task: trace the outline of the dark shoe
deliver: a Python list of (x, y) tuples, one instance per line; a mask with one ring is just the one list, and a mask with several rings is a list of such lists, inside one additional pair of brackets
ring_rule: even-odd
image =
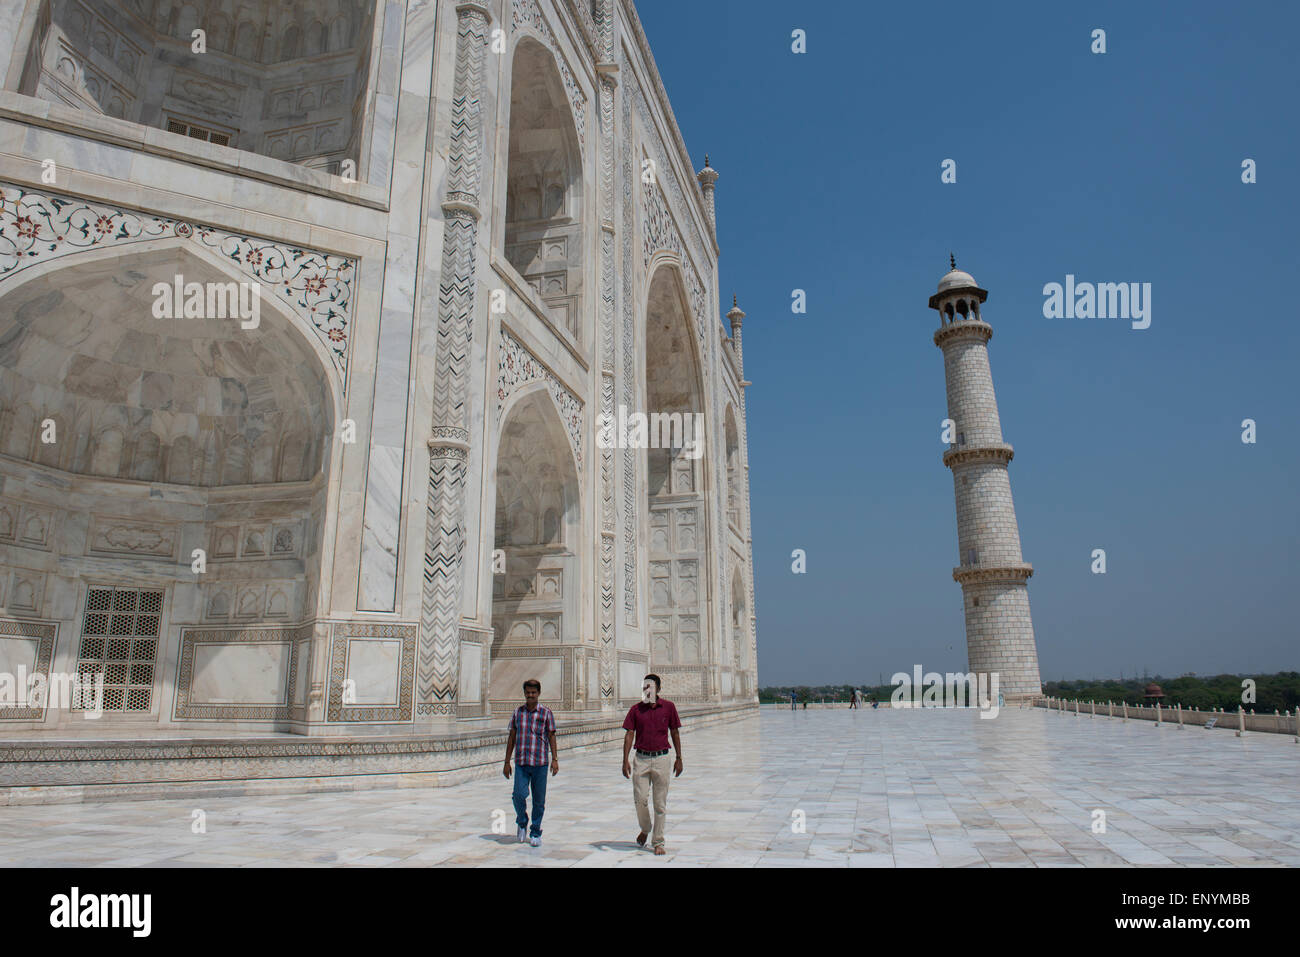
[(640, 832), (636, 839), (636, 843), (640, 846), (644, 847), (648, 836), (646, 832)]

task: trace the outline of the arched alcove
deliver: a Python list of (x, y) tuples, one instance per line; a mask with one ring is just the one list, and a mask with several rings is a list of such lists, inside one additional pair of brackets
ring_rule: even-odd
[[(707, 611), (711, 562), (705, 490), (705, 408), (703, 381), (680, 275), (675, 266), (664, 264), (653, 272), (647, 302), (645, 348), (646, 413), (650, 425), (646, 455), (648, 481), (651, 667), (691, 666), (711, 660), (710, 617)], [(682, 697), (697, 697), (709, 694), (702, 670), (692, 674), (680, 673), (677, 686)]]
[(511, 76), (507, 187), (505, 208), (504, 241), (506, 259), (539, 296), (557, 325), (571, 333), (577, 341), (583, 340), (581, 322), (583, 239), (582, 164), (573, 115), (553, 54), (534, 39), (525, 36), (514, 49)]
[[(581, 506), (577, 472), (568, 437), (554, 404), (544, 386), (521, 392), (502, 420), (497, 457), (494, 548), (504, 570), (493, 576), (492, 620), (494, 632), (489, 699), (499, 705), (516, 705), (522, 681), (531, 676), (543, 681), (545, 697), (555, 702), (561, 699), (561, 647), (581, 641)], [(542, 674), (523, 675), (541, 659)]]
[[(214, 261), (176, 242), (114, 255), (82, 254), (19, 272), (0, 285), (0, 506), (41, 530), (0, 539), (0, 565), (19, 564), (37, 577), (29, 608), (0, 608), (0, 616), (25, 614), (57, 623), (67, 666), (82, 673), (104, 672), (106, 714), (157, 712), (158, 662), (174, 659), (182, 627), (210, 624), (253, 626), (296, 623), (315, 614), (308, 600), (320, 576), (321, 540), (336, 402), (328, 359), (269, 294), (262, 296), (258, 327), (245, 329), (236, 318), (166, 318), (157, 304), (173, 291), (175, 276), (208, 290), (239, 282)], [(280, 465), (279, 481), (272, 481), (265, 448), (296, 444), (303, 454)], [(196, 547), (204, 554), (201, 572), (191, 565)], [(194, 687), (202, 687), (204, 669), (195, 665)]]
[(727, 516), (729, 524), (738, 530), (742, 528), (742, 504), (745, 496), (743, 469), (739, 449), (739, 436), (734, 408), (728, 404), (725, 417), (725, 446), (727, 481)]

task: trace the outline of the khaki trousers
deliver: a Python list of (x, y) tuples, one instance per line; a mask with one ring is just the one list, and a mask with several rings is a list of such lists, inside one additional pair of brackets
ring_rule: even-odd
[[(672, 773), (674, 759), (671, 751), (667, 754), (649, 758), (635, 753), (632, 778), (634, 799), (640, 830), (651, 835), (650, 844), (653, 848), (664, 845), (664, 832), (667, 796)], [(652, 823), (649, 806), (652, 789), (653, 793), (654, 818)]]

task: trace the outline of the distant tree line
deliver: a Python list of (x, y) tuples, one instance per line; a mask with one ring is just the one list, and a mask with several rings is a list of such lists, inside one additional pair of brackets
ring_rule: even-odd
[[(1140, 704), (1146, 702), (1145, 689), (1149, 683), (1158, 684), (1163, 692), (1162, 704), (1169, 707), (1180, 704), (1185, 708), (1203, 709), (1220, 708), (1231, 711), (1242, 705), (1247, 711), (1266, 713), (1294, 710), (1300, 702), (1300, 672), (1291, 671), (1267, 675), (1223, 674), (1211, 677), (1184, 676), (1175, 678), (1154, 677), (1046, 682), (1043, 687), (1044, 695), (1088, 701)], [(759, 689), (759, 700), (763, 703), (789, 703), (791, 691), (796, 694), (798, 702), (847, 702), (855, 686), (868, 702), (873, 695), (883, 704), (889, 701), (896, 685), (879, 686), (838, 684), (811, 686), (770, 686)], [(1255, 682), (1255, 701), (1242, 703), (1243, 681), (1249, 678)]]

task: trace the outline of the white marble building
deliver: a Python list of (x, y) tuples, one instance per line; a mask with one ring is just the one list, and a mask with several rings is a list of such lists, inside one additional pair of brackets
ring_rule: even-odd
[[(105, 673), (103, 719), (52, 707), (0, 707), (0, 737), (40, 740), (263, 735), (438, 737), (497, 729), (533, 676), (563, 720), (607, 729), (653, 669), (682, 708), (721, 715), (756, 702), (756, 658), (740, 309), (721, 322), (712, 168), (694, 171), (631, 0), (6, 0), (0, 17), (0, 672)], [(703, 414), (705, 453), (600, 446), (597, 418), (625, 411)], [(258, 283), (259, 325), (211, 314), (159, 318), (157, 283), (245, 290)]]

